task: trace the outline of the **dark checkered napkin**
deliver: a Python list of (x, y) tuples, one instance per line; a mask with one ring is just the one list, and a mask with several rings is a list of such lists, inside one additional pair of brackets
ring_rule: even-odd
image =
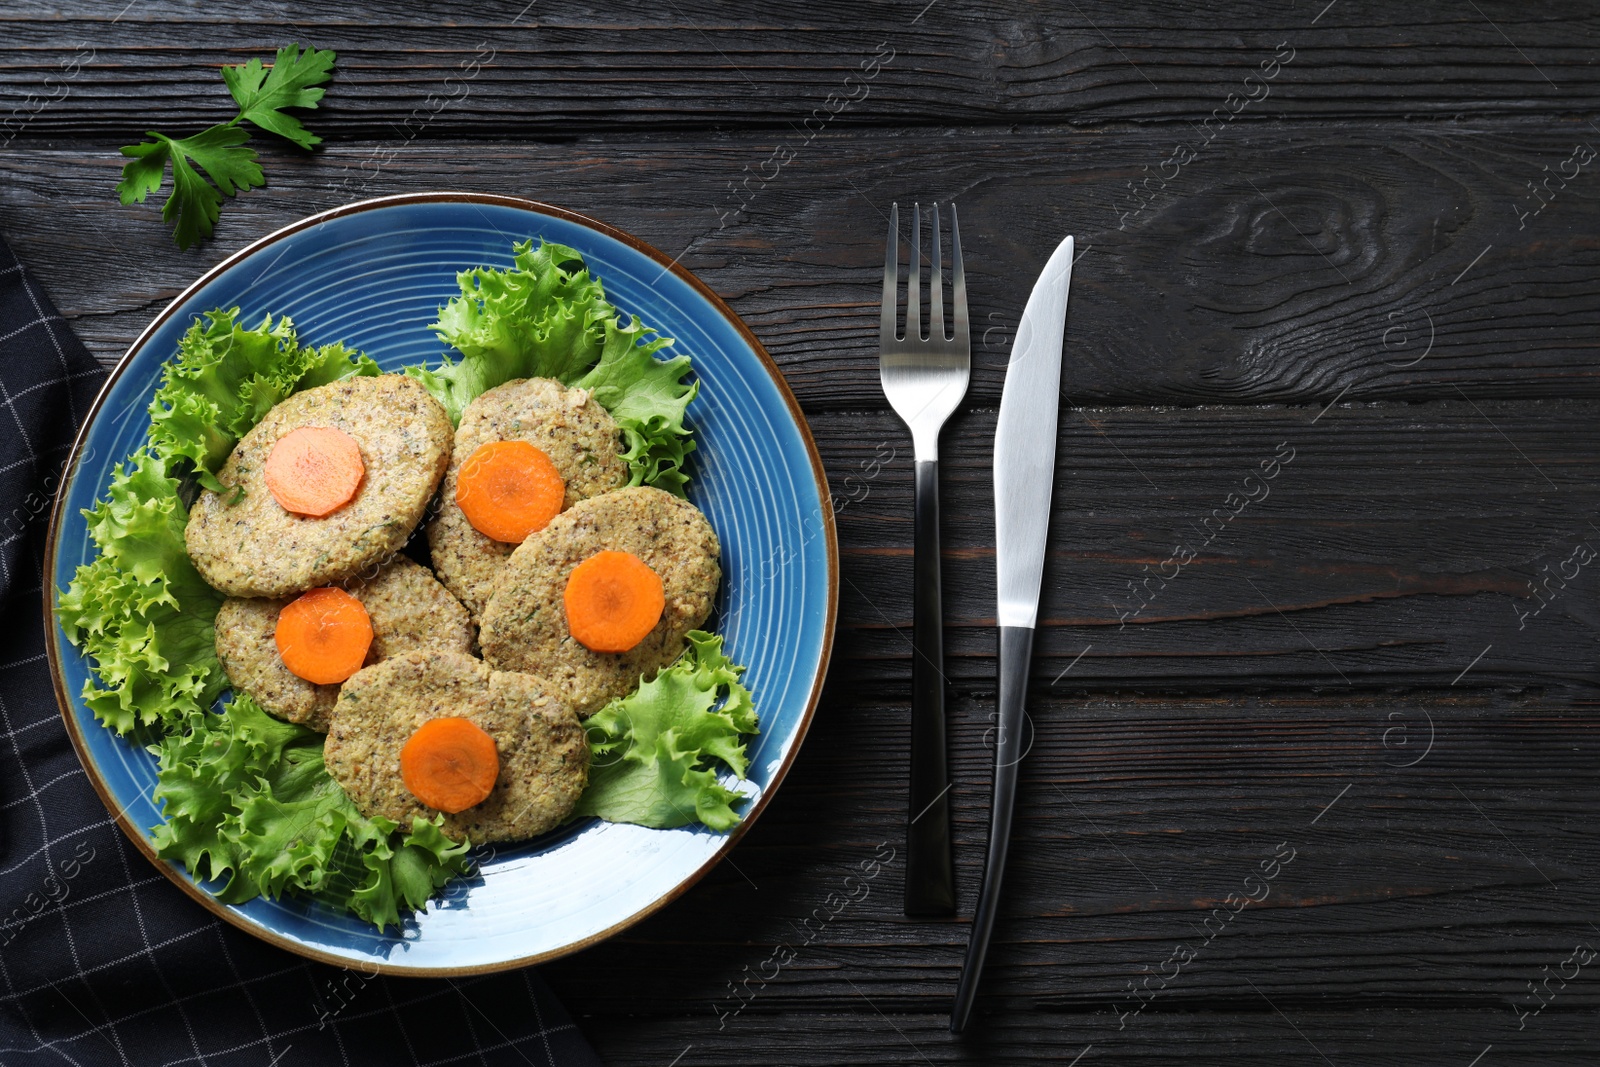
[(598, 1059), (549, 990), (532, 971), (451, 980), (383, 978), (306, 961), (249, 937), (208, 914), (144, 860), (110, 819), (73, 753), (53, 697), (42, 627), (43, 551), (50, 497), (103, 373), (7, 247), (0, 241), (0, 492), (5, 517), (0, 538), (0, 1065), (52, 1064), (195, 1065), (202, 1067), (330, 1065), (596, 1065)]

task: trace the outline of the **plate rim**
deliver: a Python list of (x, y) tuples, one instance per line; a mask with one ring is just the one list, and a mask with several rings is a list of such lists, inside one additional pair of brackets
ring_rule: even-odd
[(355, 960), (311, 946), (250, 920), (181, 874), (174, 864), (158, 856), (144, 832), (111, 795), (81, 733), (65, 683), (59, 656), (54, 587), (64, 502), (77, 479), (86, 436), (115, 384), (150, 338), (192, 296), (237, 263), (273, 243), (332, 219), (384, 207), (428, 203), (473, 203), (529, 210), (583, 226), (619, 241), (660, 264), (697, 292), (747, 342), (786, 404), (805, 447), (821, 502), (831, 499), (826, 474), (807, 421), (780, 368), (742, 319), (697, 276), (650, 244), (621, 229), (566, 208), (517, 195), (466, 191), (434, 190), (368, 198), (309, 215), (250, 242), (212, 266), (174, 297), (142, 330), (107, 375), (74, 438), (63, 477), (54, 495), (47, 532), (45, 559), (46, 588), (42, 600), (47, 655), (55, 697), (75, 753), (98, 797), (119, 827), (141, 853), (172, 882), (216, 916), (251, 935), (300, 956), (339, 967), (372, 964), (380, 974), (410, 977), (463, 977), (518, 969), (570, 955), (607, 939), (647, 919), (679, 898), (722, 861), (759, 817), (788, 774), (810, 729), (828, 673), (836, 630), (839, 572), (836, 526), (831, 506), (820, 508), (827, 562), (827, 603), (819, 662), (793, 744), (770, 782), (715, 852), (665, 894), (612, 926), (557, 949), (493, 962), (452, 967), (409, 967), (387, 959)]

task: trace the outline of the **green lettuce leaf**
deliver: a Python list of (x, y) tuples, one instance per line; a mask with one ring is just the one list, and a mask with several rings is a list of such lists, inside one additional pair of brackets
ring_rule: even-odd
[(262, 895), (274, 899), (286, 893), (308, 894), (336, 908), (348, 910), (379, 927), (399, 926), (401, 913), (419, 910), (450, 877), (469, 871), (468, 843), (450, 841), (439, 828), (442, 821), (417, 818), (403, 835), (392, 820), (363, 817), (325, 769), (322, 734), (270, 717), (248, 696), (238, 695), (217, 714), (197, 712), (188, 717), (185, 730), (170, 733), (153, 749), (158, 757), (158, 783), (153, 796), (162, 805), (166, 821), (151, 828), (158, 855), (183, 863), (198, 879), (224, 881), (216, 897), (226, 903), (241, 903)]
[(746, 798), (718, 781), (719, 761), (743, 779), (748, 767), (744, 737), (759, 730), (750, 692), (738, 680), (743, 670), (723, 654), (721, 637), (694, 630), (683, 656), (629, 696), (615, 700), (585, 721), (591, 744), (590, 780), (573, 813), (658, 828), (679, 827), (697, 820), (714, 830), (727, 831), (741, 819), (732, 806)]
[(465, 405), (485, 390), (518, 378), (543, 377), (567, 381), (588, 369), (599, 357), (604, 337), (602, 323), (617, 314), (605, 297), (601, 282), (589, 275), (577, 250), (542, 240), (536, 250), (528, 240), (514, 244), (514, 266), (508, 269), (476, 268), (456, 275), (461, 294), (444, 305), (431, 329), (462, 355), (458, 363), (446, 358), (440, 368), (412, 367), (406, 371), (422, 382), (458, 423)]
[(289, 393), (356, 374), (378, 374), (374, 361), (339, 344), (303, 349), (287, 317), (250, 330), (238, 324), (238, 309), (213, 311), (194, 323), (165, 367), (145, 444), (115, 469), (106, 494), (84, 513), (98, 553), (57, 597), (57, 612), (64, 634), (89, 657), (91, 674), (82, 697), (100, 721), (120, 734), (157, 739), (150, 749), (158, 756), (157, 797), (169, 821), (151, 830), (159, 855), (185, 864), (199, 879), (223, 882), (218, 898), (227, 904), (288, 893), (308, 894), (384, 928), (420, 907), (453, 876), (467, 871), (466, 844), (447, 839), (438, 820), (415, 819), (408, 831), (383, 818), (365, 819), (326, 771), (321, 734), (271, 718), (248, 697), (238, 696), (218, 715), (208, 710), (228, 686), (215, 652), (214, 619), (224, 597), (204, 582), (190, 560), (183, 537), (188, 514), (182, 492), (189, 473), (218, 489), (214, 474), (240, 438)]
[[(220, 490), (215, 474), (239, 439), (285, 396), (351, 375), (379, 373), (372, 360), (342, 345), (302, 348), (287, 317), (247, 328), (234, 307), (197, 318), (164, 370), (146, 443), (117, 468), (103, 497), (85, 514), (98, 554), (57, 597), (62, 630), (92, 663), (83, 698), (101, 721), (119, 733), (150, 740), (158, 761), (157, 798), (167, 821), (151, 830), (159, 855), (183, 864), (201, 880), (218, 882), (223, 903), (303, 893), (385, 928), (421, 907), (452, 877), (469, 872), (468, 845), (445, 837), (441, 820), (415, 819), (409, 828), (361, 815), (325, 769), (322, 735), (273, 718), (240, 694), (217, 714), (208, 710), (227, 687), (214, 647), (214, 619), (222, 599), (195, 571), (183, 541), (189, 478)], [(409, 369), (458, 419), (462, 407), (485, 389), (517, 377), (546, 376), (589, 390), (615, 417), (625, 439), (632, 482), (683, 492), (685, 459), (695, 446), (683, 418), (697, 391), (687, 356), (657, 358), (672, 343), (634, 319), (622, 321), (574, 249), (522, 241), (512, 270), (462, 273), (462, 296), (443, 309), (436, 330), (462, 353), (437, 370)], [(719, 767), (746, 774), (745, 738), (759, 729), (751, 698), (716, 637), (696, 631), (684, 656), (652, 681), (589, 719), (595, 771), (576, 813), (664, 828), (699, 821), (720, 831), (737, 825), (743, 795), (718, 781)]]
[(515, 379), (541, 376), (593, 391), (597, 401), (612, 413), (623, 433), (631, 485), (652, 485), (682, 496), (688, 481), (684, 461), (695, 445), (684, 422), (684, 411), (697, 393), (699, 384), (684, 382), (692, 369), (688, 356), (656, 360), (655, 353), (674, 343), (633, 319), (624, 323), (575, 249), (541, 240), (537, 250), (529, 240), (514, 244), (514, 265), (508, 269), (477, 268), (457, 274), (461, 294), (443, 306), (433, 331), (461, 354), (458, 362), (446, 357), (440, 367), (414, 366), (405, 371), (422, 383), (458, 423), (466, 404), (486, 390)]
[(217, 492), (223, 489), (215, 474), (237, 443), (270, 409), (293, 392), (354, 375), (378, 375), (381, 369), (368, 357), (339, 343), (318, 347), (300, 347), (291, 319), (282, 316), (275, 324), (269, 314), (256, 329), (242, 325), (238, 307), (213, 311), (197, 318), (180, 342), (177, 356), (165, 365), (162, 382), (150, 405), (152, 448), (170, 463), (180, 458), (190, 461), (201, 484)]
[(587, 389), (618, 423), (627, 446), (624, 456), (630, 467), (630, 485), (651, 485), (683, 496), (688, 479), (684, 471), (686, 457), (696, 446), (683, 422), (686, 408), (698, 393), (699, 382), (685, 386), (683, 380), (691, 369), (689, 357), (680, 355), (667, 359), (656, 359), (654, 353), (674, 343), (670, 338), (652, 338), (654, 333), (634, 316), (628, 326), (613, 318), (605, 322), (605, 339), (598, 362), (583, 377), (565, 383)]
[(188, 557), (183, 535), (188, 513), (166, 462), (146, 448), (116, 467), (107, 493), (85, 514), (90, 534), (101, 554), (78, 568), (70, 585), (58, 598), (57, 614), (66, 636), (92, 658), (91, 675), (82, 692), (86, 704), (102, 723), (124, 735), (139, 727), (178, 723), (211, 704), (227, 684), (215, 653), (213, 622), (223, 597), (201, 578)]

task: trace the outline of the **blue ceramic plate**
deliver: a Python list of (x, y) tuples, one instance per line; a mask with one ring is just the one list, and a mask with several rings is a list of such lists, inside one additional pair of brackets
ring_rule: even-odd
[(204, 905), (246, 931), (308, 957), (406, 974), (465, 974), (524, 965), (568, 953), (627, 927), (681, 894), (730, 850), (768, 802), (798, 751), (818, 698), (832, 641), (837, 585), (836, 545), (824, 474), (798, 407), (771, 359), (737, 317), (699, 281), (660, 253), (622, 232), (563, 210), (514, 197), (435, 192), (371, 200), (310, 217), (250, 245), (211, 270), (167, 307), (134, 343), (103, 390), (75, 445), (73, 473), (58, 493), (49, 542), (52, 585), (62, 589), (94, 550), (80, 513), (105, 489), (112, 466), (143, 441), (160, 368), (197, 314), (238, 304), (246, 321), (287, 313), (308, 345), (343, 341), (372, 355), (386, 370), (440, 357), (445, 349), (428, 328), (441, 305), (458, 292), (454, 275), (467, 267), (510, 265), (513, 240), (542, 237), (579, 249), (615, 304), (677, 341), (674, 351), (690, 354), (702, 387), (688, 414), (698, 438), (690, 495), (721, 535), (725, 577), (713, 620), (734, 660), (744, 664), (760, 715), (743, 822), (729, 835), (691, 828), (664, 831), (588, 820), (528, 843), (477, 851), (481, 874), (451, 885), (426, 911), (384, 934), (352, 916), (294, 898), (223, 906), (183, 869), (153, 855), (146, 832), (163, 817), (149, 797), (155, 782), (155, 758), (100, 726), (79, 698), (89, 666), (57, 629), (46, 597), (52, 665), (66, 723), (89, 776), (123, 828), (159, 868)]

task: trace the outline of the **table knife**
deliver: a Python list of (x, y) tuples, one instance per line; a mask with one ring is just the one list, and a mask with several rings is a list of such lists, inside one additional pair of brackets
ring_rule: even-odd
[(994, 735), (996, 754), (989, 841), (984, 877), (951, 1018), (951, 1032), (962, 1032), (970, 1016), (997, 913), (1011, 827), (1019, 763), (1024, 753), (1024, 704), (1039, 600), (1054, 477), (1062, 349), (1074, 248), (1070, 235), (1053, 252), (1028, 298), (1008, 364), (995, 437), (994, 465), (999, 644), (998, 649), (998, 706)]

